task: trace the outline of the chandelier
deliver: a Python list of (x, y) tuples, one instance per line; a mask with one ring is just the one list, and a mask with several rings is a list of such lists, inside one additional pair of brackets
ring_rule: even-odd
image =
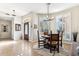
[(50, 14), (49, 10), (50, 12), (50, 7), (51, 3), (47, 3), (46, 6), (47, 4), (47, 20), (45, 21), (50, 21), (54, 19), (54, 17), (50, 18)]

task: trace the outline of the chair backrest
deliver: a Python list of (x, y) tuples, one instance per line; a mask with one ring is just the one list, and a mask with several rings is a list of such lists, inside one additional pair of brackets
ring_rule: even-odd
[(54, 41), (58, 41), (59, 39), (59, 34), (51, 34), (51, 40)]
[(39, 31), (37, 31), (38, 39), (39, 40), (40, 40), (39, 35)]
[(39, 29), (37, 32), (38, 37), (38, 41), (40, 41), (41, 38), (42, 40), (42, 35), (41, 37), (42, 33), (39, 32)]
[(44, 35), (48, 35), (48, 32), (44, 32)]
[(52, 44), (52, 42), (57, 42), (59, 45), (59, 34), (50, 34), (50, 44)]

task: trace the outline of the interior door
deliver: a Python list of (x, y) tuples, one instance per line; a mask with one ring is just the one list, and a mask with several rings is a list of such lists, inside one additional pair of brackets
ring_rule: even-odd
[(24, 24), (24, 40), (29, 40), (29, 22), (25, 23)]

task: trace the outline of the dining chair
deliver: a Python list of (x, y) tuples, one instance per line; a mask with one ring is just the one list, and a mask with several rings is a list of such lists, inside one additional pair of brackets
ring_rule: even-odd
[(59, 35), (59, 44), (62, 48), (62, 42), (63, 36), (63, 32), (60, 32)]
[(59, 54), (59, 34), (50, 34), (49, 47), (50, 45), (49, 50), (50, 48), (50, 52), (51, 54), (53, 50), (54, 52), (54, 54), (56, 50)]
[(44, 35), (48, 35), (48, 32), (44, 32)]
[(38, 37), (38, 47), (40, 48), (41, 46), (45, 47), (44, 46), (45, 41), (43, 37), (41, 37), (39, 31), (37, 31)]

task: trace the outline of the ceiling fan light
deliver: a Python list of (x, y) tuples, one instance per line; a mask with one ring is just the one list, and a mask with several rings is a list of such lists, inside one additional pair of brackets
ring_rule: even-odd
[(17, 16), (14, 14), (12, 14), (12, 16)]
[(9, 16), (17, 16), (15, 14), (15, 10), (11, 10), (14, 12), (12, 14), (6, 13), (5, 14)]

